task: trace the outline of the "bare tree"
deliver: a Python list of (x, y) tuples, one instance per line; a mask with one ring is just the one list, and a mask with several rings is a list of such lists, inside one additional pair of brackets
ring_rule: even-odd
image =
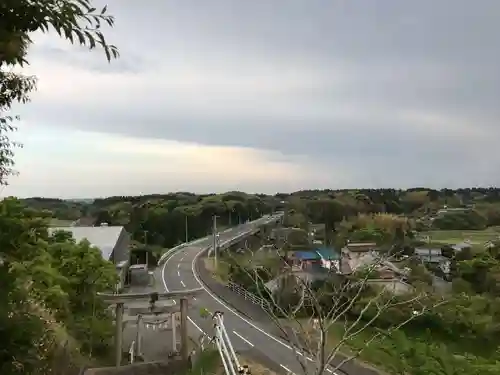
[[(348, 275), (342, 274), (334, 267), (314, 281), (307, 272), (291, 265), (289, 259), (281, 255), (281, 270), (273, 272), (261, 264), (262, 254), (247, 250), (244, 263), (238, 265), (253, 282), (253, 293), (267, 302), (268, 308), (264, 309), (283, 337), (292, 347), (304, 374), (321, 374), (341, 369), (347, 363), (358, 357), (364, 350), (375, 342), (381, 341), (413, 320), (418, 319), (438, 305), (445, 303), (445, 299), (434, 296), (425, 290), (419, 290), (403, 283), (409, 290), (403, 294), (398, 294), (380, 282), (374, 283), (374, 276), (388, 263), (388, 256), (384, 255), (372, 256), (371, 262)], [(360, 334), (366, 335), (371, 332), (362, 347), (344, 352), (353, 339)], [(228, 252), (224, 255), (233, 263), (238, 263), (237, 257)], [(371, 329), (382, 318), (385, 324), (384, 328)], [(273, 278), (275, 287), (271, 290), (264, 284)], [(333, 343), (330, 332), (334, 329), (339, 332)], [(385, 318), (392, 312), (397, 313), (391, 322)]]

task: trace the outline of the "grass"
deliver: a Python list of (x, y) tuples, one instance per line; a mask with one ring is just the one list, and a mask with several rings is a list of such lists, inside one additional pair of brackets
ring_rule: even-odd
[(202, 351), (199, 357), (194, 364), (193, 368), (186, 375), (203, 375), (220, 374), (222, 369), (222, 364), (220, 358), (219, 352), (214, 349), (209, 349)]
[(500, 227), (490, 227), (484, 230), (467, 230), (463, 231), (459, 230), (438, 230), (428, 231), (420, 233), (420, 237), (429, 236), (432, 243), (439, 244), (455, 244), (469, 240), (472, 245), (483, 245), (485, 242), (496, 239), (500, 236)]
[(206, 269), (219, 281), (223, 283), (227, 283), (230, 278), (230, 267), (228, 263), (221, 259), (218, 259), (218, 266), (216, 271), (214, 263), (214, 257), (209, 258), (204, 258), (204, 264)]

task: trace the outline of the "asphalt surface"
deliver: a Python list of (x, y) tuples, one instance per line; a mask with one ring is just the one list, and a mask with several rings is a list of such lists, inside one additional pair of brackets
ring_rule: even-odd
[[(234, 348), (238, 352), (243, 354), (247, 351), (257, 351), (261, 357), (267, 358), (268, 362), (275, 368), (279, 366), (284, 372), (303, 373), (299, 360), (305, 364), (311, 373), (314, 368), (314, 361), (306, 356), (293, 349), (289, 344), (268, 332), (272, 332), (269, 326), (262, 322), (253, 321), (239, 313), (216, 296), (205, 287), (195, 272), (197, 256), (212, 243), (212, 237), (207, 237), (198, 241), (194, 244), (186, 247), (169, 258), (161, 267), (164, 286), (167, 291), (197, 288), (201, 287), (205, 289), (204, 293), (194, 299), (189, 309), (190, 333), (193, 337), (200, 337), (203, 333), (212, 337), (212, 322), (210, 318), (203, 318), (200, 313), (201, 309), (206, 309), (210, 312), (220, 311), (224, 313), (224, 322)], [(220, 232), (220, 242), (223, 243), (249, 230), (252, 225), (258, 225), (267, 219), (262, 218), (257, 221), (240, 225)], [(333, 373), (330, 369), (326, 371)]]

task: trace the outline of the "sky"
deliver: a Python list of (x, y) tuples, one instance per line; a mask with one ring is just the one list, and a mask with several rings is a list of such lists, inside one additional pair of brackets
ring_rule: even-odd
[(22, 71), (38, 76), (38, 89), (29, 104), (14, 107), (13, 113), (22, 117), (15, 138), (25, 146), (16, 152), (18, 176), (12, 178), (3, 195), (79, 198), (160, 193), (173, 191), (218, 192), (233, 190), (270, 193), (307, 189), (441, 187), (496, 186), (500, 185), (500, 153), (496, 150), (500, 136), (500, 45), (499, 0), (470, 1), (466, 0), (373, 1), (359, 0), (210, 0), (110, 0), (93, 2), (97, 5), (106, 5), (117, 20), (114, 29), (104, 29), (109, 42), (117, 45), (122, 56), (108, 65), (103, 52), (91, 52), (58, 39), (57, 34), (36, 34), (29, 55), (30, 66)]

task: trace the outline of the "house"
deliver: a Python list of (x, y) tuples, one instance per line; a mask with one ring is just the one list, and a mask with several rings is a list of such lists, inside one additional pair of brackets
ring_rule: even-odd
[(444, 208), (437, 211), (436, 215), (438, 216), (442, 216), (451, 213), (462, 213), (469, 212), (474, 208), (472, 207), (461, 207), (449, 208), (446, 206), (444, 206)]
[(411, 285), (401, 280), (397, 279), (371, 279), (367, 281), (367, 284), (378, 287), (382, 288), (387, 291), (395, 295), (403, 295), (413, 291), (415, 289)]
[(49, 228), (49, 235), (58, 231), (63, 231), (70, 232), (77, 243), (85, 239), (89, 241), (91, 245), (99, 249), (104, 259), (114, 263), (121, 280), (117, 286), (118, 290), (124, 287), (130, 259), (130, 236), (123, 226), (112, 226), (102, 225), (98, 227), (53, 227)]
[(470, 242), (466, 240), (466, 241), (450, 246), (457, 252), (459, 252), (465, 249), (470, 248), (471, 248), (471, 244)]
[(415, 255), (421, 259), (424, 257), (430, 259), (436, 257), (438, 258), (442, 256), (442, 250), (439, 248), (415, 248)]
[(357, 243), (353, 242), (350, 242), (346, 244), (345, 248), (349, 251), (355, 253), (364, 253), (376, 250), (377, 245), (376, 243), (368, 242), (361, 242)]
[(293, 265), (298, 266), (304, 269), (312, 265), (318, 265), (327, 269), (333, 268), (331, 267), (335, 265), (338, 269), (338, 262), (340, 259), (340, 255), (335, 249), (331, 248), (324, 247), (320, 247), (312, 250), (302, 251), (294, 251), (291, 256), (292, 261)]
[(493, 241), (490, 240), (485, 243), (484, 244), (484, 248), (487, 249), (491, 249), (496, 247), (497, 246), (498, 246), (497, 242)]
[(302, 268), (309, 266), (313, 264), (321, 264), (321, 256), (315, 251), (295, 251), (291, 254), (290, 258), (292, 261), (292, 265), (299, 266)]
[(450, 273), (451, 269), (451, 261), (447, 258), (442, 255), (441, 249), (431, 248), (415, 248), (415, 255), (424, 263), (437, 264), (445, 274)]
[(395, 279), (396, 277), (396, 275), (394, 271), (390, 269), (382, 267), (378, 270), (378, 275), (380, 279)]
[(91, 245), (97, 247), (101, 252), (103, 258), (117, 264), (123, 261), (128, 261), (130, 257), (130, 235), (128, 234), (123, 226), (107, 226), (103, 225), (98, 227), (55, 227), (49, 228), (49, 233), (53, 233), (57, 231), (65, 231), (70, 232), (77, 243), (85, 239), (89, 241)]

